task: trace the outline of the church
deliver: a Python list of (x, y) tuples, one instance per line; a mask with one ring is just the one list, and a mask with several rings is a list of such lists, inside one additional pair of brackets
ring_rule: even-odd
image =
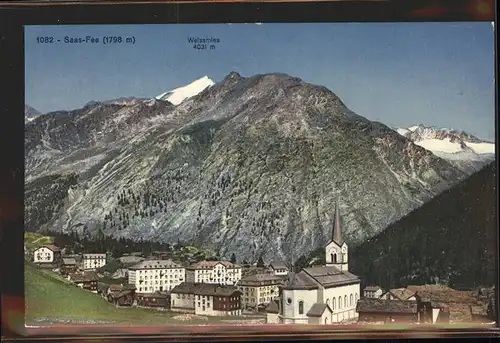
[(279, 300), (270, 303), (267, 310), (268, 323), (297, 324), (327, 324), (351, 321), (357, 321), (356, 305), (360, 295), (360, 281), (359, 277), (349, 272), (348, 261), (348, 246), (342, 237), (339, 209), (336, 205), (332, 236), (332, 240), (326, 245), (325, 250), (326, 265), (306, 268), (297, 273), (290, 273), (288, 280), (282, 288)]

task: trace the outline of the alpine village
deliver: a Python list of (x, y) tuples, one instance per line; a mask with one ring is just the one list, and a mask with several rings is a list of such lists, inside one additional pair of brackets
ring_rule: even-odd
[(441, 284), (412, 285), (395, 289), (384, 289), (376, 285), (366, 285), (362, 288), (362, 279), (349, 271), (349, 248), (343, 237), (339, 211), (336, 207), (331, 239), (324, 249), (325, 264), (299, 268), (280, 261), (271, 262), (266, 266), (261, 258), (258, 263), (238, 265), (234, 253), (231, 261), (210, 259), (193, 263), (173, 261), (174, 247), (164, 251), (125, 253), (118, 259), (113, 259), (108, 252), (73, 254), (66, 254), (64, 249), (52, 244), (45, 244), (31, 249), (25, 244), (25, 255), (37, 269), (58, 277), (109, 302), (116, 307), (132, 308), (138, 307), (178, 313), (186, 320), (213, 316), (261, 318), (256, 323), (279, 324), (385, 324), (394, 323), (429, 324), (469, 322), (480, 324), (491, 324), (496, 320), (494, 288), (479, 287), (474, 290), (457, 290)]

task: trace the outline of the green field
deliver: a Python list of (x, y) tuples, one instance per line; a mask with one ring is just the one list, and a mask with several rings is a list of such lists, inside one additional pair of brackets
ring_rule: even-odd
[(30, 263), (26, 263), (25, 272), (26, 325), (31, 325), (57, 323), (109, 323), (137, 325), (188, 324), (209, 324), (222, 323), (226, 321), (248, 319), (256, 319), (256, 317), (251, 318), (231, 317), (206, 317), (202, 319), (186, 321), (179, 320), (172, 318), (180, 314), (149, 309), (133, 308), (116, 308), (98, 295), (79, 288), (59, 278), (52, 272), (39, 270)]
[(25, 242), (27, 248), (32, 251), (41, 246), (44, 245), (53, 243), (53, 238), (48, 236), (45, 236), (40, 234), (28, 232), (25, 232), (24, 237), (24, 244)]

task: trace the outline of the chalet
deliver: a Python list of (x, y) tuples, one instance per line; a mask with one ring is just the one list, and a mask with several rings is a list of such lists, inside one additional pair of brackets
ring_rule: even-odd
[(79, 287), (94, 293), (98, 293), (98, 279), (99, 281), (98, 275), (94, 272), (89, 271), (80, 272), (72, 273), (68, 275), (68, 279)]
[(146, 307), (159, 309), (163, 309), (165, 310), (170, 308), (170, 294), (167, 292), (160, 292), (158, 291), (154, 293), (140, 293), (136, 294), (135, 298), (136, 298), (135, 302), (136, 306), (141, 307)]
[(171, 307), (172, 311), (194, 313), (199, 315), (218, 316), (231, 316), (241, 315), (241, 292), (234, 286), (209, 284), (207, 283), (195, 283), (185, 282), (172, 289), (171, 296)]
[(201, 261), (186, 268), (186, 282), (199, 283), (205, 283), (225, 285), (234, 285), (242, 278), (242, 268), (228, 261)]
[(391, 295), (397, 295), (401, 298), (415, 299), (418, 305), (419, 318), (419, 322), (424, 323), (449, 322), (469, 322), (476, 321), (485, 322), (489, 321), (487, 314), (487, 303), (478, 299), (476, 292), (470, 291), (459, 291), (443, 285), (409, 285), (399, 293), (391, 291)]
[(363, 291), (363, 296), (366, 298), (381, 298), (383, 291), (381, 287), (375, 285), (371, 285), (366, 287), (365, 287)]
[(279, 276), (272, 273), (262, 273), (260, 274), (256, 274), (243, 277), (237, 284), (238, 289), (242, 294), (242, 298), (241, 300), (243, 308), (255, 308), (259, 305), (263, 304), (266, 305), (275, 298), (279, 296), (279, 287), (284, 284), (285, 280), (282, 276)]
[(62, 275), (67, 275), (71, 273), (75, 273), (77, 270), (77, 264), (76, 259), (72, 258), (62, 258), (62, 261), (60, 269)]
[(135, 300), (135, 287), (132, 285), (124, 285), (126, 286), (118, 285), (110, 285), (107, 290), (107, 300), (111, 303), (118, 307), (124, 306), (125, 307), (134, 305)]
[(90, 254), (83, 254), (82, 259), (82, 269), (87, 270), (91, 270), (95, 271), (97, 269), (102, 267), (106, 264), (106, 260), (107, 256), (106, 253), (92, 253)]
[(269, 265), (269, 269), (276, 275), (281, 276), (286, 276), (288, 273), (290, 269), (288, 267), (284, 262), (276, 261), (278, 262), (273, 262)]
[(387, 323), (416, 323), (419, 321), (418, 310), (418, 306), (416, 301), (391, 300), (387, 299), (366, 298), (362, 298), (357, 302), (356, 310), (359, 316), (359, 322), (376, 323), (380, 322)]
[(43, 245), (34, 251), (34, 262), (40, 265), (48, 265), (52, 267), (57, 267), (61, 260), (61, 252), (60, 248), (54, 245)]

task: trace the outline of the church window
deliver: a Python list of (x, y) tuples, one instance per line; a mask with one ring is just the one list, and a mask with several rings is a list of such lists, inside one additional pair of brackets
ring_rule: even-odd
[(346, 294), (344, 297), (344, 307), (348, 307), (348, 299)]
[(332, 301), (332, 310), (335, 310), (336, 304), (336, 300), (333, 296)]
[(337, 254), (333, 254), (333, 263), (337, 263)]
[(353, 294), (351, 294), (350, 297), (350, 306), (354, 305), (353, 304)]
[(342, 300), (340, 295), (338, 298), (338, 303), (339, 309), (342, 308)]
[(303, 314), (304, 312), (304, 303), (303, 301), (299, 301), (298, 306), (299, 314)]

